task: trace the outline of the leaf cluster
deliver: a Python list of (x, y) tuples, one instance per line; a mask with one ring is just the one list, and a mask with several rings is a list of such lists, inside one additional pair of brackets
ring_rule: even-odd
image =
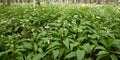
[(9, 7), (4, 6), (0, 6), (0, 60), (116, 60), (120, 59), (120, 10), (119, 6), (114, 6), (110, 5), (104, 6), (85, 6), (65, 5), (43, 5), (42, 4), (40, 8), (35, 8), (31, 5), (23, 6), (15, 5), (17, 6), (7, 6)]

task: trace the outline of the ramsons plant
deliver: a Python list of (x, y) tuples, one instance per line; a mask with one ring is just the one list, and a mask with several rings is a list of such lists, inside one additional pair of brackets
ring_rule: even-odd
[(102, 6), (88, 6), (68, 5), (41, 5), (41, 7), (39, 7), (35, 8), (30, 5), (22, 6), (17, 5), (15, 6), (10, 6), (8, 7), (4, 6), (0, 6), (0, 60), (119, 60), (120, 58), (120, 11), (119, 6), (108, 5)]

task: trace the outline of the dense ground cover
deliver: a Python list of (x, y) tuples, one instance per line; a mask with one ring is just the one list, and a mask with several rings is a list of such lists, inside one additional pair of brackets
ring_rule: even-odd
[(13, 6), (0, 6), (0, 60), (41, 60), (39, 59), (46, 60), (116, 60), (120, 59), (120, 10), (119, 6), (108, 5), (102, 6), (83, 6), (69, 5), (65, 4), (67, 5), (41, 5), (41, 7), (37, 7), (35, 8), (30, 5), (26, 5), (20, 6), (19, 5)]

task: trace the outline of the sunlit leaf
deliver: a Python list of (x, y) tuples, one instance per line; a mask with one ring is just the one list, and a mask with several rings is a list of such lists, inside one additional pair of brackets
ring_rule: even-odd
[(75, 57), (76, 56), (76, 52), (73, 51), (73, 52), (68, 53), (65, 57), (65, 59)]
[(53, 50), (52, 53), (53, 51), (53, 55), (55, 59), (56, 59), (59, 54), (59, 50)]
[(116, 55), (112, 54), (110, 56), (111, 60), (119, 60)]
[(38, 54), (32, 57), (34, 58), (31, 60), (39, 60), (45, 56), (45, 53), (40, 53)]
[(83, 59), (85, 56), (85, 51), (83, 50), (79, 50), (79, 48), (76, 52), (77, 58), (77, 60), (83, 60)]
[(108, 55), (110, 53), (106, 51), (98, 51), (100, 52), (96, 55)]
[(25, 48), (30, 49), (34, 48), (33, 47), (33, 45), (29, 42), (23, 42)]
[(68, 48), (69, 48), (69, 44), (70, 40), (68, 39), (67, 39), (63, 41), (64, 45)]

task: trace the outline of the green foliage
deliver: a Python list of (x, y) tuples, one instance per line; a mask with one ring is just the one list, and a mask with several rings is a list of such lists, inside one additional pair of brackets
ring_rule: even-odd
[(120, 58), (120, 10), (119, 6), (108, 5), (100, 6), (88, 6), (68, 5), (69, 4), (61, 5), (52, 5), (48, 4), (50, 5), (41, 5), (41, 7), (36, 7), (35, 9), (32, 5), (20, 6), (22, 5), (4, 6), (0, 6), (0, 60), (119, 60)]

